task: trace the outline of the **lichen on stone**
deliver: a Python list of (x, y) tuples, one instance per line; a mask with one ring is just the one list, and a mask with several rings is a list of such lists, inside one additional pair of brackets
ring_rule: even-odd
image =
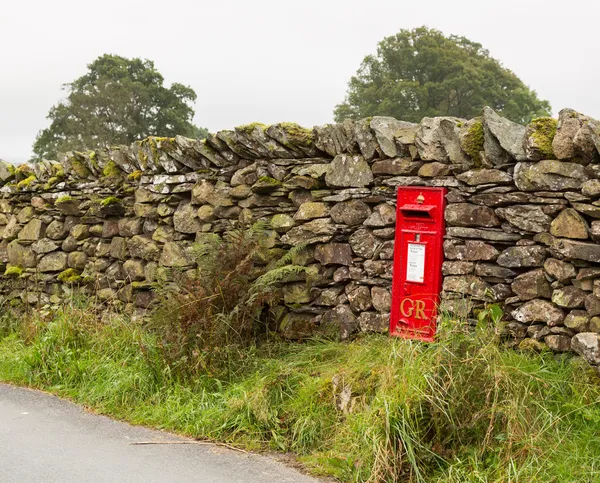
[(254, 122), (249, 124), (239, 126), (235, 129), (242, 132), (247, 135), (251, 135), (254, 130), (258, 127), (259, 128), (264, 132), (269, 127), (264, 124), (258, 122)]
[(13, 265), (8, 265), (4, 273), (5, 276), (19, 277), (21, 276), (23, 272), (23, 268), (19, 266)]
[(279, 125), (284, 131), (289, 140), (289, 144), (295, 144), (300, 146), (309, 147), (313, 146), (314, 142), (314, 137), (313, 130), (305, 128), (295, 123), (288, 122), (284, 122), (279, 124)]
[(258, 178), (258, 182), (264, 183), (265, 184), (278, 185), (282, 184), (280, 181), (274, 178), (266, 176), (262, 176)]
[(122, 170), (119, 168), (115, 162), (111, 160), (105, 166), (102, 172), (104, 177), (116, 176), (120, 176), (118, 175), (122, 174)]
[(463, 139), (462, 146), (463, 150), (475, 161), (481, 161), (481, 152), (484, 148), (484, 133), (482, 119), (477, 118), (468, 129)]
[(68, 195), (64, 195), (56, 199), (55, 204), (57, 204), (69, 202), (74, 200), (73, 197), (72, 197)]
[(24, 179), (17, 183), (17, 187), (21, 189), (29, 187), (33, 182), (37, 181), (37, 180), (36, 176), (32, 174), (28, 177)]
[(104, 207), (105, 207), (117, 204), (121, 204), (122, 202), (119, 198), (112, 196), (110, 196), (100, 201), (100, 205)]
[(82, 280), (80, 273), (76, 270), (72, 268), (68, 268), (60, 273), (57, 277), (60, 282), (69, 284), (73, 284), (78, 282)]
[(127, 179), (131, 181), (138, 181), (141, 177), (143, 173), (141, 170), (136, 170), (129, 174), (128, 173)]
[(86, 178), (90, 176), (90, 172), (83, 162), (78, 159), (74, 156), (69, 158), (69, 162), (71, 166), (73, 172), (80, 178)]
[(558, 122), (556, 119), (549, 117), (543, 117), (539, 118), (533, 119), (530, 125), (531, 133), (532, 138), (543, 159), (554, 159), (555, 157), (553, 150), (552, 143), (557, 131)]

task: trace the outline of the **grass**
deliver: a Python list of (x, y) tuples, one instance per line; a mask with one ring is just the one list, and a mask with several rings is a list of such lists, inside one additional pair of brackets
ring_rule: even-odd
[(314, 340), (303, 344), (276, 342), (247, 348), (247, 356), (224, 377), (214, 377), (208, 372), (182, 378), (164, 362), (156, 335), (141, 325), (117, 314), (102, 324), (88, 308), (74, 304), (52, 316), (34, 315), (17, 319), (5, 314), (0, 321), (0, 380), (47, 390), (117, 418), (196, 437), (218, 440), (250, 449), (292, 452), (315, 475), (330, 475), (347, 482), (600, 482), (600, 387), (594, 373), (578, 360), (546, 354), (526, 354), (500, 348), (494, 332), (483, 327), (468, 335), (456, 322), (445, 322), (437, 343), (425, 344), (379, 336), (366, 336), (349, 343)]

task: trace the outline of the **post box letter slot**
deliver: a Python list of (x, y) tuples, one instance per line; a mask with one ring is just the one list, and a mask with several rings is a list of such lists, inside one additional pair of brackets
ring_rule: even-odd
[(406, 204), (402, 206), (401, 205), (400, 210), (404, 218), (417, 219), (424, 219), (428, 220), (432, 219), (433, 213), (435, 206), (428, 205), (412, 204)]

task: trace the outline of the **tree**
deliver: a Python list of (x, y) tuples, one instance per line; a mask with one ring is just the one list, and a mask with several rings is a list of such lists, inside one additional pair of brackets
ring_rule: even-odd
[(62, 87), (68, 92), (67, 98), (51, 108), (47, 117), (51, 120), (50, 126), (39, 132), (33, 147), (35, 159), (54, 158), (58, 152), (73, 150), (91, 149), (108, 145), (127, 144), (151, 135), (170, 137), (178, 134), (191, 137), (205, 134), (205, 130), (191, 124), (194, 113), (191, 103), (196, 100), (196, 94), (191, 88), (175, 82), (168, 88), (163, 85), (163, 76), (156, 70), (153, 61), (136, 58), (132, 59), (106, 54), (89, 64), (87, 74)]
[(402, 30), (396, 35), (384, 38), (378, 45), (377, 54), (366, 56), (359, 69), (349, 82), (347, 96), (344, 102), (334, 109), (334, 118), (339, 122), (345, 119), (355, 119), (377, 115), (384, 115), (418, 123), (423, 117), (450, 116), (469, 118), (479, 116), (483, 107), (487, 105), (511, 120), (524, 124), (528, 123), (532, 118), (549, 115), (551, 107), (548, 101), (539, 99), (535, 91), (530, 90), (513, 72), (505, 68), (479, 44), (462, 37), (452, 35), (447, 37), (437, 30), (422, 27), (412, 30)]

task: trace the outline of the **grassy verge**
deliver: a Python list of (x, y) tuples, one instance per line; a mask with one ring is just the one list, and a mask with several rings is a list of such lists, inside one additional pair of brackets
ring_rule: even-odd
[(6, 318), (0, 328), (0, 380), (45, 389), (116, 417), (201, 438), (219, 440), (249, 448), (293, 452), (315, 474), (332, 475), (343, 481), (513, 482), (577, 482), (600, 481), (600, 387), (594, 375), (580, 362), (547, 354), (521, 354), (500, 349), (487, 329), (469, 336), (449, 327), (442, 328), (440, 342), (428, 345), (378, 336), (363, 337), (351, 343), (313, 341), (303, 344), (272, 343), (247, 349), (245, 358), (236, 361), (226, 377), (211, 376), (208, 372), (188, 377), (178, 376), (164, 363), (157, 338), (139, 324), (117, 316), (102, 325), (87, 310), (69, 307), (49, 320), (25, 317), (17, 322)]

